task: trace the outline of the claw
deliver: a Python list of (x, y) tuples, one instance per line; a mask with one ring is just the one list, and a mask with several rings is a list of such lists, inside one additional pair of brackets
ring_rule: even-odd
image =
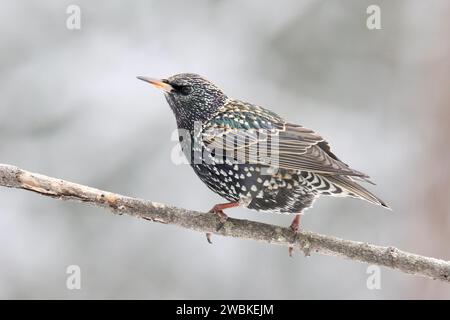
[(289, 246), (288, 250), (289, 256), (290, 257), (292, 258), (293, 255), (292, 255), (294, 248), (295, 247)]
[(212, 244), (211, 238), (212, 234), (209, 232), (207, 233), (206, 234), (206, 238), (209, 244)]
[[(228, 218), (228, 216), (224, 213), (223, 209), (225, 209), (239, 206), (241, 204), (238, 202), (230, 202), (232, 203), (219, 204), (215, 205), (209, 212), (210, 213), (216, 214), (219, 218), (220, 222), (217, 226), (216, 231), (219, 231), (224, 225)], [(206, 236), (208, 243), (212, 244), (211, 238), (213, 234), (208, 232), (207, 234), (206, 232)]]

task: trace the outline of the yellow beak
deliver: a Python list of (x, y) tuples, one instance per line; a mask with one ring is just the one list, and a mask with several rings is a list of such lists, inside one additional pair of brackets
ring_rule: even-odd
[(173, 87), (169, 84), (164, 81), (165, 80), (151, 78), (147, 77), (139, 76), (137, 76), (137, 79), (150, 83), (158, 89), (163, 90), (167, 92), (171, 92), (173, 89)]

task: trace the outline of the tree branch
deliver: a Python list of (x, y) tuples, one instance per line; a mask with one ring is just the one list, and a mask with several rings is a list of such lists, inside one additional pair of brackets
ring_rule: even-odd
[(22, 170), (14, 166), (0, 164), (0, 186), (29, 190), (43, 195), (64, 200), (75, 200), (106, 208), (116, 214), (125, 214), (161, 223), (170, 224), (205, 233), (209, 232), (220, 235), (246, 239), (250, 239), (285, 246), (292, 245), (302, 250), (306, 256), (312, 252), (332, 256), (337, 256), (352, 260), (388, 267), (407, 273), (450, 282), (450, 262), (405, 252), (392, 247), (383, 247), (361, 242), (350, 241), (305, 231), (295, 234), (291, 229), (252, 221), (229, 218), (219, 230), (216, 229), (220, 222), (216, 215), (188, 210), (158, 203), (124, 196), (78, 184)]

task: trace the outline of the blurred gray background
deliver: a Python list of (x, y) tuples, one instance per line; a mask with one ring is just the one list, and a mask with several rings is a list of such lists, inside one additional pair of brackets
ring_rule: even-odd
[[(170, 140), (176, 121), (160, 92), (135, 79), (136, 75), (163, 77), (182, 72), (200, 73), (221, 86), (229, 96), (263, 105), (294, 122), (315, 129), (330, 141), (335, 152), (350, 165), (371, 175), (378, 185), (368, 187), (392, 206), (393, 212), (353, 199), (321, 198), (302, 220), (304, 229), (344, 238), (392, 246), (424, 255), (450, 259), (449, 237), (450, 225), (450, 150), (448, 146), (450, 111), (450, 86), (449, 1), (256, 1), (57, 1), (0, 1), (0, 162), (120, 193), (197, 210), (206, 210), (222, 200), (203, 185), (188, 166), (172, 164), (170, 154), (176, 143)], [(49, 199), (25, 191), (0, 189), (0, 298), (282, 298), (286, 299), (317, 298), (450, 298), (450, 285), (381, 268), (381, 290), (367, 289), (367, 265), (334, 257), (314, 256), (306, 258), (297, 252), (291, 260), (284, 248), (248, 241), (214, 237), (214, 245), (208, 245), (203, 234), (123, 216), (115, 216), (95, 207)], [(230, 216), (288, 225), (293, 217), (235, 209), (227, 211)], [(82, 267), (82, 290), (66, 290), (66, 266), (74, 264)], [(380, 5), (382, 30), (366, 29), (366, 8), (371, 4)], [(81, 6), (81, 30), (66, 29), (67, 8), (71, 3)]]

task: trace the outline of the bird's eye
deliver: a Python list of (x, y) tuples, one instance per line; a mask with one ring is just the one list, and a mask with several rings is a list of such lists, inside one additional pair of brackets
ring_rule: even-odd
[(188, 85), (173, 85), (172, 83), (172, 86), (175, 90), (178, 93), (182, 95), (189, 95), (192, 91), (192, 87)]

